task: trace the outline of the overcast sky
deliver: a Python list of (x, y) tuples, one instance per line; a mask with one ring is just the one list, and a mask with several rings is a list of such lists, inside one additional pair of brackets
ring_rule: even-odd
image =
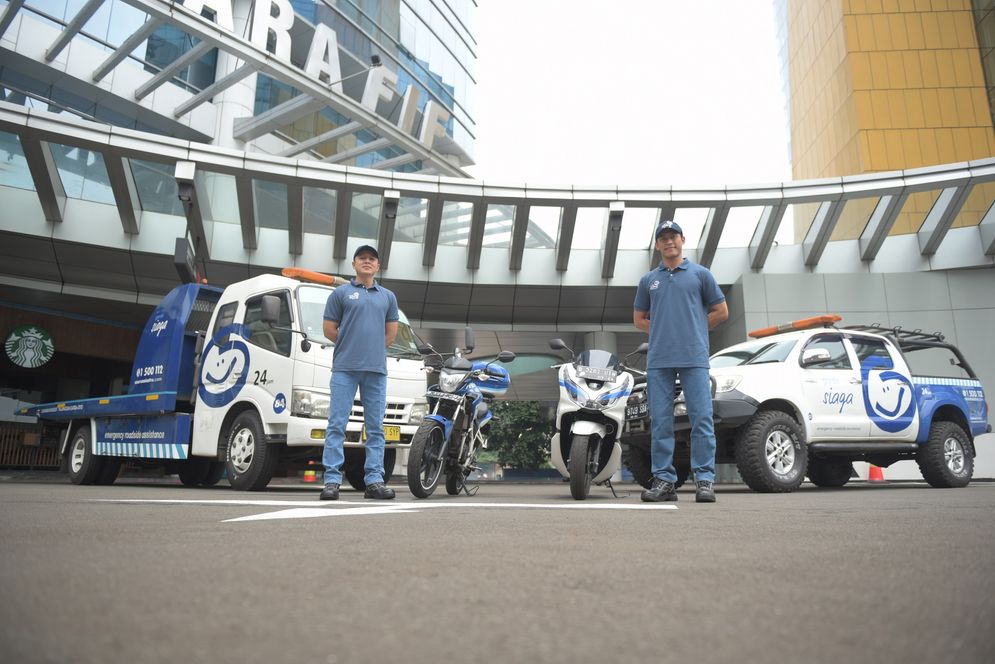
[(522, 0), (481, 0), (474, 31), (478, 42), (476, 101), (472, 110), (477, 121), (476, 165), (467, 169), (475, 179), (514, 183), (659, 185), (709, 185), (770, 183), (791, 179), (772, 0)]

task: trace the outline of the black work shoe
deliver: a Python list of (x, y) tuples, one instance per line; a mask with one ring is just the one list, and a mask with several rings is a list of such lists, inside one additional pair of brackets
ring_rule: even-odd
[(394, 498), (395, 494), (394, 490), (387, 487), (382, 483), (374, 483), (366, 487), (364, 494), (364, 498), (370, 498), (380, 500), (389, 500)]
[(331, 483), (326, 485), (319, 496), (319, 500), (337, 500), (339, 497), (339, 484)]
[(710, 481), (696, 481), (696, 502), (701, 503), (712, 503), (716, 502), (716, 497), (714, 492), (713, 483)]
[(678, 497), (673, 483), (654, 477), (651, 482), (651, 487), (641, 493), (641, 498), (643, 502), (654, 502), (677, 501)]

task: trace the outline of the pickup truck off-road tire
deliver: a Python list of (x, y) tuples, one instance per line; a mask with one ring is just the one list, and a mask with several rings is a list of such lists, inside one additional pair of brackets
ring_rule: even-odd
[[(650, 452), (642, 447), (630, 445), (626, 459), (626, 464), (636, 482), (645, 489), (649, 489), (652, 481), (652, 464)], [(680, 488), (687, 480), (690, 475), (690, 463), (676, 462), (674, 464), (677, 477), (674, 488)]]
[(808, 462), (808, 476), (811, 482), (821, 488), (838, 488), (844, 486), (852, 476), (852, 462), (846, 459), (827, 459), (811, 458)]
[(790, 415), (781, 411), (771, 410), (758, 412), (740, 429), (735, 449), (737, 467), (745, 483), (754, 491), (766, 493), (790, 492), (799, 487), (805, 477), (807, 464), (807, 448), (798, 423)]
[(945, 421), (934, 421), (931, 426), (927, 442), (920, 446), (916, 459), (918, 465), (925, 480), (933, 487), (942, 488), (965, 487), (970, 481), (973, 474), (973, 458), (968, 436), (956, 423)]
[(267, 444), (260, 418), (254, 410), (247, 410), (236, 416), (229, 430), (226, 441), (226, 467), (230, 484), (233, 489), (240, 490), (256, 491), (264, 489), (272, 478), (279, 455), (279, 446)]
[(92, 450), (90, 423), (85, 421), (73, 434), (68, 447), (68, 469), (70, 480), (76, 485), (88, 485), (97, 484), (106, 463), (106, 457), (95, 455)]

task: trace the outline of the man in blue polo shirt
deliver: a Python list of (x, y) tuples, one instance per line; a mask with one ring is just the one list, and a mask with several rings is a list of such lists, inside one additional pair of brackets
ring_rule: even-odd
[(691, 467), (696, 479), (696, 502), (715, 502), (714, 483), (716, 444), (714, 430), (709, 369), (709, 330), (728, 318), (728, 309), (725, 298), (709, 270), (683, 258), (684, 235), (680, 226), (672, 221), (663, 221), (656, 230), (656, 248), (661, 254), (661, 265), (642, 277), (637, 288), (634, 304), (633, 322), (637, 328), (649, 333), (649, 348), (647, 360), (647, 388), (652, 426), (651, 458), (653, 477), (650, 488), (641, 494), (643, 502), (676, 501), (675, 483), (677, 478), (673, 463), (674, 446), (673, 415), (675, 383), (679, 375), (691, 425)]
[(325, 304), (323, 334), (335, 343), (331, 381), (331, 396), (323, 457), (325, 469), (324, 488), (320, 495), (321, 500), (338, 500), (344, 454), (345, 432), (357, 389), (363, 406), (366, 432), (365, 498), (392, 499), (396, 493), (384, 484), (384, 440), (383, 423), (386, 407), (386, 350), (393, 342), (397, 334), (399, 314), (395, 295), (373, 279), (379, 268), (379, 254), (373, 246), (363, 245), (354, 252), (353, 266), (356, 276), (349, 283), (335, 288)]

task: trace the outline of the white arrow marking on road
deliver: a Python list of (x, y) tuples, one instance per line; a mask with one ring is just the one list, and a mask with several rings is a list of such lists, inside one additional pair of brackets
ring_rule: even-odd
[(237, 499), (229, 500), (129, 499), (99, 499), (94, 502), (153, 504), (192, 504), (273, 507), (284, 507), (280, 510), (225, 520), (223, 522), (332, 517), (336, 516), (417, 513), (424, 509), (445, 508), (565, 509), (600, 510), (677, 510), (677, 505), (645, 504), (636, 505), (575, 503), (555, 504), (439, 501), (427, 502), (395, 502), (372, 505), (368, 502), (339, 501), (316, 505), (311, 501), (243, 500)]

